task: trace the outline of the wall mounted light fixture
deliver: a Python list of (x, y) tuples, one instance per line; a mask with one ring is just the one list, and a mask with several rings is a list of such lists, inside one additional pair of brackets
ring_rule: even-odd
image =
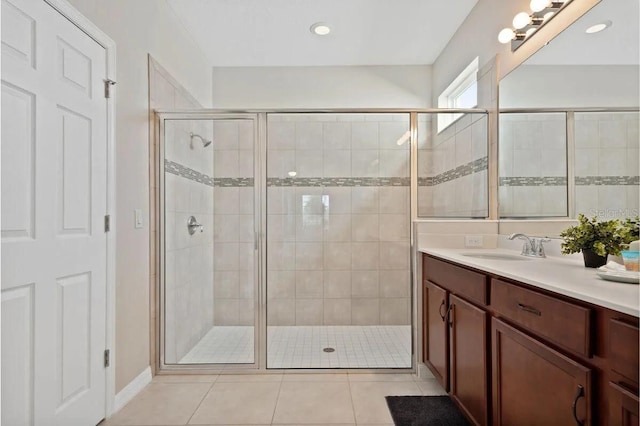
[(540, 28), (550, 20), (561, 10), (573, 0), (531, 0), (530, 5), (531, 13), (525, 12), (518, 13), (514, 18), (512, 24), (514, 28), (505, 28), (498, 33), (498, 40), (504, 44), (511, 42), (511, 51), (515, 51), (526, 41)]

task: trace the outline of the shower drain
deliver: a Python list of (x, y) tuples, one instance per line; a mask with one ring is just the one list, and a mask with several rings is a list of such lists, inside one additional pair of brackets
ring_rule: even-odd
[(324, 348), (323, 351), (324, 352), (330, 353), (335, 352), (335, 349), (330, 347), (326, 347), (328, 348)]

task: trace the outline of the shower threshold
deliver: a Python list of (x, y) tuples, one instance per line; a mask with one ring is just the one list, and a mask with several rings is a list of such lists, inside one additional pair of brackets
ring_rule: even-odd
[[(408, 324), (401, 326), (267, 326), (267, 368), (287, 369), (338, 368), (411, 368), (411, 328)], [(215, 326), (180, 360), (180, 364), (209, 363), (253, 363), (254, 337), (254, 329), (250, 326)], [(334, 348), (333, 352), (324, 351), (325, 348)]]

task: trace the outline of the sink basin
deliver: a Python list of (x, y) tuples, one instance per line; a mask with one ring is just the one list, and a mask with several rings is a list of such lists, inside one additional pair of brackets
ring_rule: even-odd
[(501, 253), (466, 253), (462, 256), (481, 259), (492, 260), (497, 260), (518, 261), (526, 261), (531, 259), (520, 255)]

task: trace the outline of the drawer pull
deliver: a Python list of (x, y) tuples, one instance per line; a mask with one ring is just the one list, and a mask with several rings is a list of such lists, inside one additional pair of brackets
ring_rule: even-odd
[(447, 318), (447, 322), (450, 328), (454, 327), (453, 326), (453, 321), (451, 318), (451, 313), (453, 312), (454, 304), (450, 304), (447, 310), (446, 314)]
[(517, 303), (518, 308), (523, 311), (531, 313), (538, 316), (541, 316), (541, 311), (533, 307), (529, 306), (519, 303)]
[(442, 309), (445, 305), (445, 303), (444, 299), (443, 299), (439, 308), (439, 314), (441, 317), (442, 321), (446, 321), (445, 320), (446, 311), (443, 315), (442, 310)]
[(577, 418), (577, 404), (578, 400), (582, 397), (584, 397), (584, 390), (583, 386), (579, 385), (575, 396), (574, 399), (572, 407), (573, 416), (575, 420), (577, 425), (581, 426), (585, 423)]

